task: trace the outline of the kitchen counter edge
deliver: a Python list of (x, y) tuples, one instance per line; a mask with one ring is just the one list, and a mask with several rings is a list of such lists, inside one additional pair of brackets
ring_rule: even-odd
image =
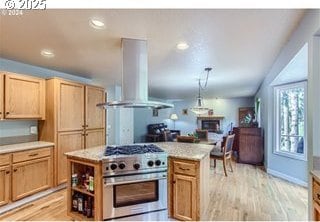
[(12, 153), (22, 151), (36, 149), (48, 147), (50, 147), (54, 146), (54, 143), (42, 141), (37, 141), (33, 142), (21, 143), (16, 144), (4, 145), (0, 146), (0, 154)]

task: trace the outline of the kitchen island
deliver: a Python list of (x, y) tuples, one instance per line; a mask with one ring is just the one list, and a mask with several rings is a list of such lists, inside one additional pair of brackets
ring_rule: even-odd
[[(207, 208), (209, 200), (209, 167), (210, 163), (209, 154), (213, 146), (202, 144), (195, 144), (171, 142), (163, 142), (159, 143), (153, 143), (168, 154), (167, 187), (167, 205), (169, 217), (181, 220), (205, 220), (205, 212)], [(66, 153), (68, 161), (68, 181), (67, 186), (68, 194), (68, 215), (78, 220), (102, 220), (103, 219), (103, 162), (105, 147), (102, 146), (93, 148)], [(92, 208), (89, 217), (79, 213), (72, 209), (72, 202), (75, 192), (80, 193), (93, 201), (90, 205)], [(73, 186), (74, 180), (73, 176), (83, 174), (89, 171), (94, 184), (89, 191), (83, 187)]]

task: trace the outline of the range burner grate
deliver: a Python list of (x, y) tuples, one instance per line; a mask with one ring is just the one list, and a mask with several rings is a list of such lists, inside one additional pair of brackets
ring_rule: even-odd
[(106, 147), (104, 155), (106, 156), (117, 155), (132, 155), (137, 154), (154, 153), (165, 152), (157, 146), (153, 144), (148, 144), (146, 145), (132, 145), (114, 146), (108, 146)]

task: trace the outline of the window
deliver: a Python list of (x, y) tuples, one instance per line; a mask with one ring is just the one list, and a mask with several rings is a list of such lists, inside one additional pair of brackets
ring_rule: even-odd
[(306, 116), (307, 86), (307, 82), (301, 82), (285, 85), (275, 87), (275, 114), (276, 118), (275, 129), (276, 136), (275, 137), (275, 153), (297, 159), (306, 160), (307, 155), (306, 146)]

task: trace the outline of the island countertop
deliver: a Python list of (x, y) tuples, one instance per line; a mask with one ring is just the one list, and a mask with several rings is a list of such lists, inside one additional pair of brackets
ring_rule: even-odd
[[(153, 143), (168, 153), (168, 156), (178, 158), (199, 161), (207, 156), (210, 152), (213, 147), (212, 145), (202, 144), (190, 143), (168, 142), (156, 142), (158, 143)], [(99, 162), (103, 160), (104, 154), (105, 146), (99, 146), (83, 150), (79, 150), (66, 153), (64, 154), (69, 157), (92, 162)]]

